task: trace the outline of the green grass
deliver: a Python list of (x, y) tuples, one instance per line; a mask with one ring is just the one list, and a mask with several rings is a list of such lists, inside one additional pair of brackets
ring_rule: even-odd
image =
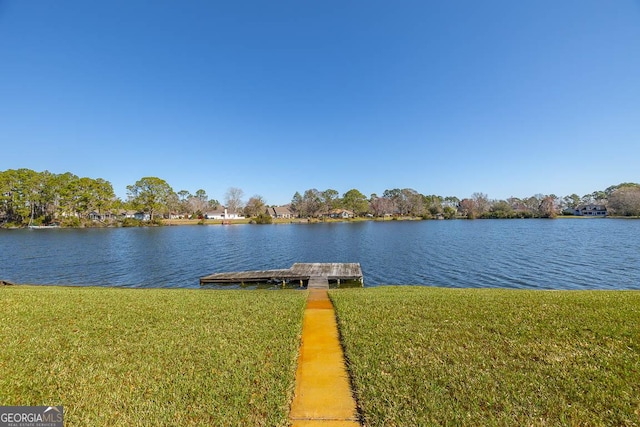
[(335, 290), (329, 291), (338, 314), (341, 333), (360, 408), (367, 426), (427, 426), (436, 425), (471, 426), (484, 425), (508, 426), (521, 425), (546, 426), (640, 426), (640, 292), (634, 291), (544, 291), (447, 289), (416, 287), (384, 287), (382, 288)]
[(13, 286), (0, 288), (0, 405), (64, 405), (66, 425), (168, 425), (271, 426), (288, 425), (287, 418), (295, 380), (295, 369), (306, 291), (227, 291), (42, 287)]

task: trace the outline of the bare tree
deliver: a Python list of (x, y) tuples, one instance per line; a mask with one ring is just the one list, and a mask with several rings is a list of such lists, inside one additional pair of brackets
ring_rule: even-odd
[(230, 213), (236, 213), (240, 211), (243, 207), (243, 203), (242, 199), (244, 195), (244, 191), (239, 188), (234, 187), (230, 187), (225, 194), (225, 205)]
[(475, 213), (478, 217), (482, 215), (489, 211), (490, 207), (490, 202), (488, 196), (483, 193), (477, 192), (472, 195), (475, 207)]
[(472, 219), (476, 218), (477, 214), (476, 209), (476, 203), (471, 199), (465, 198), (460, 201), (459, 206), (459, 210), (461, 214), (466, 216), (468, 219)]
[(422, 214), (423, 208), (423, 203), (422, 196), (415, 190), (408, 188), (400, 189), (384, 190), (383, 197), (391, 199), (401, 215), (414, 215), (418, 216)]
[(423, 196), (415, 190), (411, 189), (403, 189), (402, 192), (406, 209), (406, 213), (415, 216), (421, 216), (423, 212), (424, 208), (423, 200)]
[(386, 197), (379, 197), (372, 193), (370, 205), (373, 213), (373, 215), (380, 217), (381, 216), (383, 217), (394, 212), (395, 208), (394, 202), (390, 199)]
[(540, 216), (550, 218), (555, 218), (557, 215), (557, 196), (553, 195), (544, 196), (541, 201), (538, 209)]
[(208, 206), (208, 197), (204, 189), (200, 189), (196, 191), (195, 195), (189, 197), (188, 202), (192, 212), (198, 212), (203, 213), (207, 210)]
[(609, 202), (608, 206), (616, 215), (625, 216), (640, 216), (640, 186), (623, 186), (613, 191), (609, 197), (608, 202)]

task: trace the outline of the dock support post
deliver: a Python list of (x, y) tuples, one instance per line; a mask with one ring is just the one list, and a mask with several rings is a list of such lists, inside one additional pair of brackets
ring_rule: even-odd
[(286, 283), (285, 280), (282, 280), (282, 288), (285, 288)]
[(299, 287), (302, 288), (303, 286), (303, 281), (301, 278), (299, 281)]

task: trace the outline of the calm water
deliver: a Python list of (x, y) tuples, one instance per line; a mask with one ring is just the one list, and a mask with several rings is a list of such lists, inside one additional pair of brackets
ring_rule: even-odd
[(20, 230), (0, 230), (0, 279), (21, 283), (146, 287), (199, 287), (199, 277), (216, 272), (243, 270), (288, 268), (295, 262), (360, 262), (365, 276), (365, 286), (388, 284), (404, 284), (455, 287), (486, 287), (564, 289), (640, 289), (640, 221), (607, 219), (561, 219), (557, 220), (506, 220), (386, 222), (269, 225), (193, 226), (151, 228)]

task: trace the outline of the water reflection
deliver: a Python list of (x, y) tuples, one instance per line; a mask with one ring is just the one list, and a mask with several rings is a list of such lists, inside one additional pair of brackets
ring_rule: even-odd
[(457, 287), (495, 287), (541, 289), (640, 289), (640, 221), (559, 219), (555, 220), (509, 220), (378, 222), (311, 224), (210, 226), (110, 229), (0, 230), (0, 279), (19, 283), (146, 287), (184, 287), (199, 288), (199, 277), (218, 272), (275, 269), (285, 269), (297, 262), (360, 262), (366, 286), (398, 284)]

